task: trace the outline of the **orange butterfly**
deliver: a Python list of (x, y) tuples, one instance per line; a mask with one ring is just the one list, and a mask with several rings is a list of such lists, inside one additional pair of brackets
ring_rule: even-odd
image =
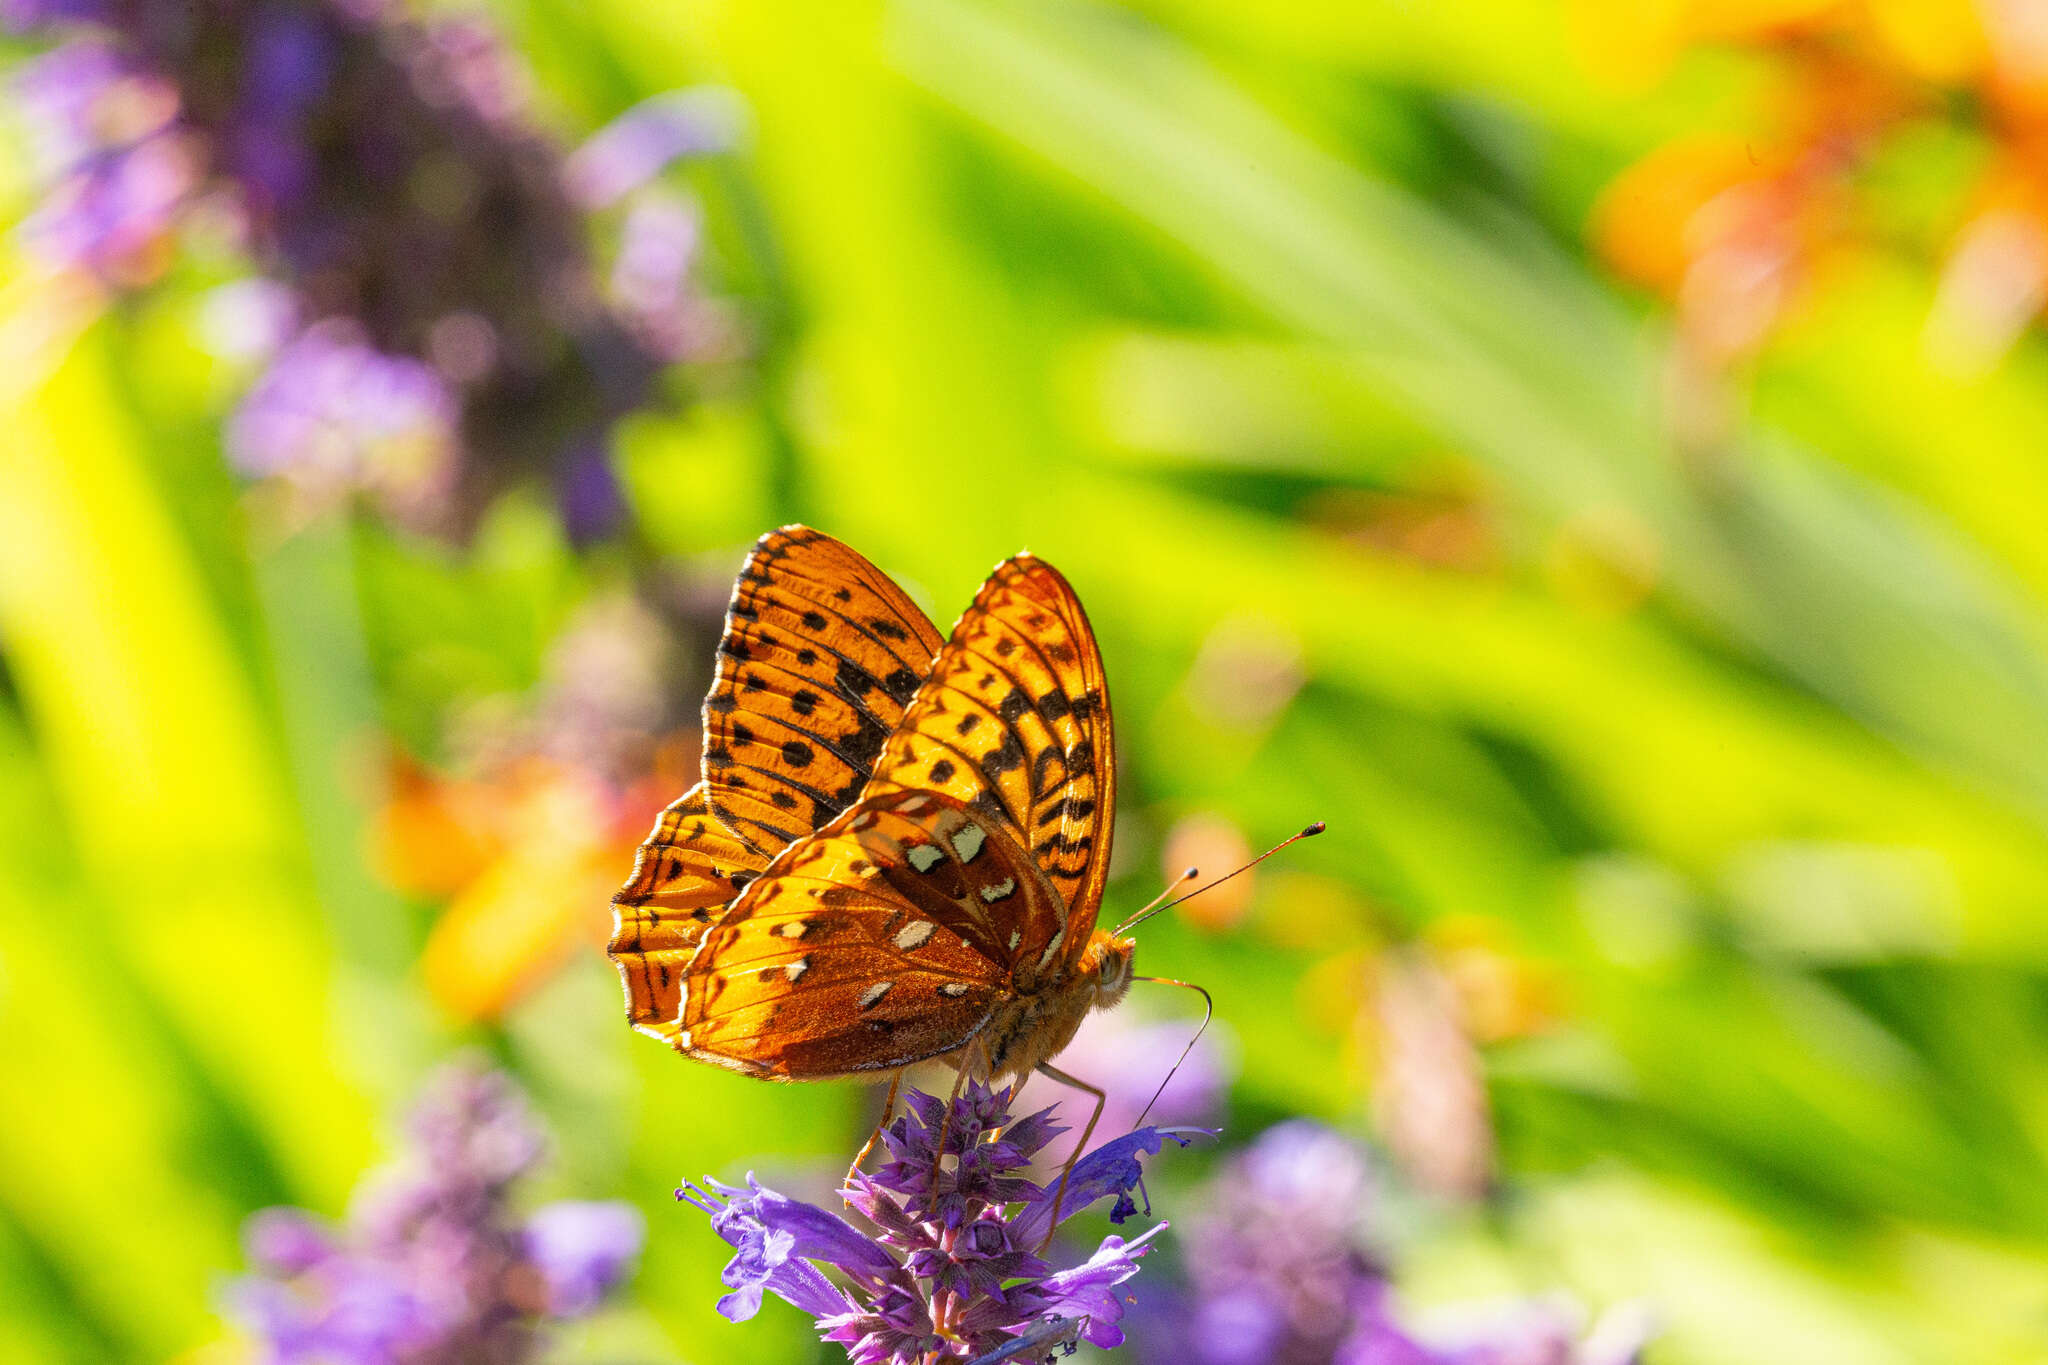
[(1110, 710), (1100, 656), (1080, 602), (1057, 570), (1026, 554), (1000, 564), (945, 642), (888, 577), (839, 541), (796, 525), (763, 536), (739, 576), (705, 713), (704, 780), (663, 813), (618, 896), (610, 955), (622, 974), (630, 1023), (690, 1056), (767, 1080), (794, 1081), (888, 1071), (943, 1057), (981, 1079), (1022, 1076), (1035, 1068), (1098, 1094), (1049, 1066), (1089, 1010), (1116, 1004), (1132, 982), (1132, 942), (1095, 926), (1108, 866), (1115, 784)]

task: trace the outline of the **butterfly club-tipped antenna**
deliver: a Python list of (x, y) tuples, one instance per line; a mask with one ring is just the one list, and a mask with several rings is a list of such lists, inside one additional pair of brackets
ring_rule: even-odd
[(1301, 840), (1322, 834), (1326, 828), (1325, 822), (1317, 821), (1265, 851), (1234, 870), (1194, 890), (1168, 901), (1166, 897), (1179, 887), (1198, 875), (1197, 869), (1191, 867), (1155, 899), (1127, 918), (1111, 932), (1120, 937), (1147, 919), (1184, 903), (1250, 870), (1265, 860)]
[[(1151, 901), (1127, 918), (1126, 924), (1133, 924), (1146, 917), (1163, 902), (1173, 895), (1178, 888), (1200, 877), (1199, 868), (1190, 866), (1158, 893)], [(1120, 934), (1125, 930), (1120, 925), (1114, 932)]]

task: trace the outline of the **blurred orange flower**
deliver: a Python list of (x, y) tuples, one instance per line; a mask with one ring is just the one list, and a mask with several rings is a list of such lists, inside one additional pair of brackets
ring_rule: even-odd
[[(1190, 867), (1200, 870), (1200, 885), (1246, 864), (1253, 851), (1241, 830), (1230, 819), (1213, 813), (1198, 813), (1183, 818), (1170, 829), (1162, 853), (1162, 876), (1172, 884)], [(1213, 933), (1238, 924), (1252, 903), (1257, 887), (1257, 870), (1242, 873), (1190, 899), (1174, 912), (1199, 928)]]
[(1961, 121), (1997, 145), (1996, 165), (1977, 196), (1983, 202), (1957, 234), (1929, 334), (1934, 349), (1971, 357), (1998, 353), (2041, 308), (2042, 271), (2035, 248), (2041, 194), (2028, 188), (2014, 207), (2015, 186), (2048, 181), (2048, 141), (2033, 131), (2048, 122), (2048, 28), (2022, 0), (1988, 0), (1982, 7), (1935, 0), (1758, 0), (1734, 5), (1678, 0), (1643, 7), (1591, 0), (1578, 7), (1583, 47), (1593, 67), (1624, 85), (1648, 85), (1663, 77), (1680, 51), (1701, 43), (1733, 46), (1759, 56), (1769, 75), (1744, 130), (1718, 129), (1672, 139), (1619, 174), (1598, 199), (1587, 224), (1591, 243), (1619, 274), (1664, 295), (1676, 305), (1682, 357), (1703, 374), (1722, 370), (1757, 352), (1812, 285), (1831, 253), (1858, 242), (1868, 216), (1858, 176), (1894, 132), (1917, 120)]
[(651, 779), (621, 790), (588, 769), (541, 755), (526, 755), (482, 779), (436, 778), (408, 760), (398, 760), (393, 797), (377, 821), (378, 868), (390, 883), (409, 894), (448, 902), (426, 939), (420, 963), (423, 980), (436, 1001), (463, 1019), (494, 1019), (581, 948), (600, 949), (610, 929), (609, 900), (632, 866), (633, 854), (672, 779)]
[(580, 949), (600, 950), (610, 931), (609, 898), (626, 879), (656, 811), (696, 780), (699, 733), (683, 719), (684, 696), (668, 684), (678, 671), (671, 623), (630, 595), (598, 595), (582, 607), (550, 649), (542, 684), (531, 698), (493, 698), (471, 705), (450, 728), (449, 746), (460, 755), (448, 771), (431, 770), (402, 753), (391, 760), (387, 799), (373, 829), (375, 866), (391, 885), (419, 899), (446, 902), (421, 954), (421, 970), (426, 987), (445, 1008), (465, 1019), (494, 1019)]

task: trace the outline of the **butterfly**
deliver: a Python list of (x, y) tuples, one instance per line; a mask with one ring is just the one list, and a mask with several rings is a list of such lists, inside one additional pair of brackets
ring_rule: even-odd
[(617, 897), (610, 955), (622, 976), (630, 1024), (694, 1058), (767, 1080), (792, 1081), (888, 1072), (939, 1057), (990, 1081), (1049, 1067), (1089, 1010), (1114, 1005), (1132, 984), (1132, 942), (1095, 926), (1108, 869), (1115, 781), (1111, 714), (1101, 657), (1080, 600), (1056, 569), (1025, 553), (1000, 563), (945, 640), (889, 577), (844, 544), (807, 527), (789, 526), (761, 538), (738, 577), (704, 714), (703, 780), (663, 812)]

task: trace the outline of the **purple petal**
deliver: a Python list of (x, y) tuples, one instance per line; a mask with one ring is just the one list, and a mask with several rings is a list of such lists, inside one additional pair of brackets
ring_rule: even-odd
[(573, 544), (583, 549), (616, 531), (626, 516), (625, 498), (601, 441), (589, 440), (578, 443), (568, 451), (557, 473), (557, 494), (564, 528)]
[[(1188, 1139), (1167, 1129), (1148, 1127), (1133, 1132), (1095, 1149), (1074, 1165), (1058, 1203), (1061, 1221), (1106, 1197), (1121, 1197), (1137, 1186), (1143, 1174), (1138, 1156), (1157, 1154), (1168, 1138), (1185, 1146)], [(1012, 1237), (1021, 1245), (1033, 1245), (1050, 1230), (1055, 1193), (1060, 1189), (1057, 1178), (1049, 1181), (1041, 1195), (1022, 1210), (1012, 1224)]]
[(249, 1258), (261, 1270), (283, 1276), (297, 1275), (313, 1268), (335, 1253), (333, 1235), (321, 1222), (302, 1210), (290, 1207), (271, 1207), (252, 1214), (244, 1224), (243, 1241)]
[(740, 111), (734, 95), (720, 88), (669, 91), (643, 101), (597, 132), (569, 157), (564, 175), (573, 198), (589, 209), (614, 203), (661, 172), (672, 160), (724, 150), (736, 140)]
[[(722, 1275), (723, 1282), (734, 1291), (719, 1300), (719, 1311), (733, 1321), (743, 1321), (758, 1312), (764, 1288), (818, 1318), (846, 1313), (853, 1306), (804, 1256), (832, 1260), (835, 1252), (874, 1275), (895, 1271), (895, 1262), (840, 1218), (757, 1186), (750, 1174), (751, 1193), (707, 1182), (717, 1193), (686, 1184), (676, 1196), (710, 1213), (713, 1229), (737, 1251)], [(762, 1218), (763, 1209), (777, 1226)]]
[(1041, 1313), (1083, 1319), (1082, 1337), (1104, 1350), (1121, 1344), (1124, 1335), (1118, 1324), (1127, 1306), (1113, 1288), (1138, 1273), (1138, 1260), (1150, 1249), (1144, 1244), (1169, 1225), (1163, 1222), (1128, 1242), (1115, 1235), (1108, 1236), (1088, 1262), (1044, 1278), (1035, 1288), (1042, 1297)]
[(884, 1276), (896, 1270), (896, 1262), (861, 1231), (838, 1215), (759, 1185), (750, 1172), (747, 1191), (718, 1187), (729, 1201), (722, 1215), (714, 1215), (713, 1227), (720, 1230), (720, 1217), (734, 1224), (746, 1223), (787, 1233), (792, 1237), (792, 1254), (808, 1260), (823, 1260), (854, 1274)]

